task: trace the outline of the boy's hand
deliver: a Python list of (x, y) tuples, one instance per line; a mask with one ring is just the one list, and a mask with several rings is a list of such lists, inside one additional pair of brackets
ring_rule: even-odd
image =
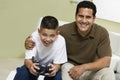
[(25, 41), (25, 49), (32, 50), (35, 45), (35, 42), (32, 41), (31, 36), (28, 36)]
[(58, 70), (59, 70), (58, 66), (57, 66), (53, 64), (51, 64), (47, 65), (52, 67), (48, 70), (52, 71), (51, 73), (47, 73), (44, 75), (51, 76), (55, 76)]
[(39, 63), (33, 63), (29, 69), (30, 73), (34, 75), (37, 75), (39, 72), (36, 71), (41, 69), (38, 67)]

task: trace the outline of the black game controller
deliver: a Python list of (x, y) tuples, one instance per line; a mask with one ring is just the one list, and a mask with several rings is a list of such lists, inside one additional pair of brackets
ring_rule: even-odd
[(51, 66), (39, 65), (40, 70), (36, 70), (39, 72), (39, 75), (45, 75), (45, 73), (49, 73), (53, 72), (49, 69), (52, 68)]
[(40, 61), (36, 61), (35, 62), (34, 57), (32, 59), (33, 63), (39, 63), (38, 68), (39, 66), (40, 70), (36, 69), (36, 70), (39, 74), (40, 75), (45, 75), (45, 73), (51, 73), (53, 71), (49, 69), (53, 67), (51, 66), (42, 65), (41, 66)]

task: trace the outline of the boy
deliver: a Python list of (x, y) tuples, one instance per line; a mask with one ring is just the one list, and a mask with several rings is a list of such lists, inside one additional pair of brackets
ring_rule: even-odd
[[(35, 47), (31, 50), (26, 50), (25, 55), (24, 65), (20, 68), (17, 69), (17, 72), (15, 76), (14, 80), (37, 80), (37, 78), (38, 78), (40, 74), (40, 70), (42, 70), (43, 69), (39, 66), (45, 65), (44, 66), (50, 67), (49, 70), (51, 72), (45, 72), (43, 75), (45, 76), (44, 80), (62, 80), (61, 75), (60, 69), (61, 65), (62, 64), (66, 62), (67, 62), (66, 49), (65, 41), (63, 37), (60, 35), (59, 34), (58, 29), (57, 31), (58, 27), (58, 21), (55, 17), (51, 16), (47, 16), (43, 17), (43, 18), (41, 22), (40, 28), (37, 29), (31, 36), (32, 39), (35, 43)], [(32, 59), (34, 56), (34, 60)]]

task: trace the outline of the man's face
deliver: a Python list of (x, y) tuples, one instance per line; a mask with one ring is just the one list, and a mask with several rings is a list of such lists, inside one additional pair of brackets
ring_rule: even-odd
[(55, 41), (58, 35), (58, 34), (57, 30), (52, 29), (40, 28), (40, 31), (38, 28), (38, 30), (40, 37), (41, 40), (44, 46), (48, 47), (50, 45)]
[(79, 8), (78, 14), (77, 12), (75, 19), (76, 19), (76, 25), (77, 23), (79, 33), (87, 33), (85, 34), (89, 33), (90, 30), (93, 23), (95, 19), (95, 16), (93, 16), (93, 10), (88, 8)]

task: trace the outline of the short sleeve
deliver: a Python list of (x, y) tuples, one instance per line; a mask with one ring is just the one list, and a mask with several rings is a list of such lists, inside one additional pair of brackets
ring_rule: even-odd
[(110, 41), (108, 32), (106, 31), (104, 31), (101, 36), (101, 38), (99, 42), (97, 52), (98, 50), (98, 56), (101, 57), (108, 56), (112, 56), (111, 51)]
[(31, 50), (26, 50), (25, 53), (25, 59), (32, 59), (33, 56), (34, 58), (37, 52), (36, 47), (35, 47)]
[(54, 59), (53, 63), (57, 64), (61, 64), (67, 62), (67, 56), (66, 47), (65, 43), (61, 43), (64, 45), (56, 51), (55, 59)]

